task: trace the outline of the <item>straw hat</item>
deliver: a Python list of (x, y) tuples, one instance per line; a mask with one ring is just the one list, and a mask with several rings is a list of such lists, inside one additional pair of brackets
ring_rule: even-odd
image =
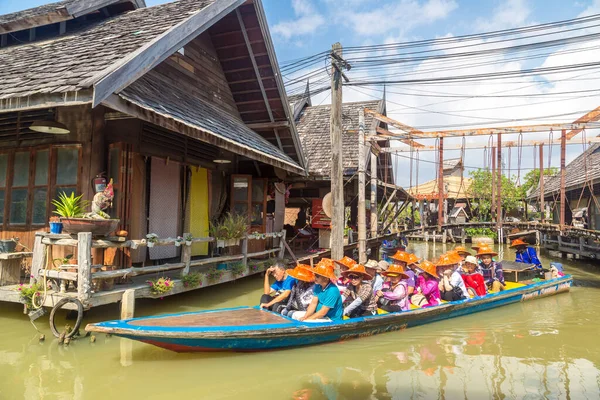
[(298, 265), (293, 269), (287, 270), (288, 275), (298, 280), (306, 282), (314, 282), (314, 273), (310, 270), (310, 266), (304, 265)]
[(348, 276), (353, 274), (362, 275), (364, 281), (365, 280), (370, 280), (374, 277), (365, 271), (365, 266), (358, 264), (354, 265), (354, 266), (347, 270), (342, 272), (341, 275), (347, 278)]
[(439, 277), (437, 273), (435, 264), (427, 260), (423, 260), (419, 265), (419, 269), (434, 277), (439, 279)]
[(382, 260), (378, 262), (377, 270), (381, 272), (388, 270), (389, 266), (390, 266), (389, 262), (385, 261), (386, 260)]
[(459, 264), (462, 260), (458, 255), (457, 253), (449, 252), (448, 253), (442, 254), (439, 258), (435, 264), (436, 267), (447, 266), (451, 266), (457, 264)]
[(477, 265), (478, 263), (478, 262), (475, 256), (470, 255), (466, 257), (464, 261), (466, 262), (464, 263), (471, 263)]
[(351, 258), (347, 256), (344, 256), (343, 258), (339, 260), (335, 260), (334, 262), (344, 269), (347, 269), (351, 268), (357, 264), (357, 262)]
[(334, 266), (334, 261), (332, 259), (328, 258), (320, 258), (322, 259), (318, 262), (320, 263), (322, 262), (332, 266)]
[(337, 277), (335, 276), (333, 264), (331, 263), (325, 262), (324, 263), (322, 259), (312, 270), (314, 274), (322, 276), (327, 278), (331, 280), (337, 280)]
[(400, 251), (400, 250), (395, 253), (395, 254), (390, 256), (390, 258), (397, 261), (404, 262), (408, 264), (410, 260), (409, 254), (404, 251)]
[(387, 270), (382, 272), (382, 276), (383, 275), (387, 277), (396, 275), (401, 277), (401, 279), (407, 279), (410, 277), (404, 272), (404, 267), (398, 264), (391, 264)]
[(379, 268), (379, 263), (375, 260), (370, 259), (364, 264), (365, 268), (376, 270)]
[(489, 247), (489, 244), (481, 242), (479, 242), (476, 244), (471, 246), (472, 249), (476, 251), (477, 251), (482, 247)]
[(307, 270), (311, 272), (312, 272), (312, 267), (310, 265), (304, 264), (299, 264), (294, 268), (302, 268)]
[(461, 246), (457, 246), (454, 250), (455, 251), (459, 254), (463, 253), (468, 255), (472, 255), (471, 254), (465, 247)]
[(510, 246), (512, 248), (516, 247), (523, 246), (527, 247), (528, 245), (529, 244), (520, 239), (516, 239), (514, 240), (513, 240)]
[(483, 255), (488, 255), (493, 257), (498, 255), (497, 253), (493, 251), (490, 247), (485, 246), (481, 246), (483, 247), (480, 247), (476, 255), (478, 257), (485, 256)]
[(415, 264), (417, 264), (419, 262), (420, 258), (415, 255), (416, 254), (409, 253), (409, 260), (408, 265)]

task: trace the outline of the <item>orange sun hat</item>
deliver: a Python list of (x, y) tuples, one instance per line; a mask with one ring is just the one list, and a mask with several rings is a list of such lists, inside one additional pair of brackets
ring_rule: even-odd
[(355, 266), (357, 263), (355, 260), (345, 255), (342, 259), (338, 260), (334, 260), (334, 262), (344, 269), (346, 270)]
[(403, 262), (407, 264), (410, 262), (410, 257), (408, 253), (404, 251), (398, 250), (395, 254), (390, 256), (391, 259), (398, 261)]
[(360, 264), (357, 264), (345, 271), (341, 272), (341, 275), (347, 278), (349, 274), (350, 275), (353, 274), (362, 275), (363, 279), (366, 280), (371, 280), (372, 276), (368, 273), (366, 271), (364, 266)]
[(417, 264), (419, 262), (420, 258), (415, 255), (416, 254), (410, 253), (409, 254), (409, 260), (408, 265), (415, 264)]
[(528, 243), (527, 243), (520, 239), (517, 239), (513, 240), (510, 246), (510, 248), (512, 248), (520, 246), (529, 246)]
[(310, 266), (300, 264), (293, 269), (287, 270), (288, 275), (298, 280), (306, 282), (314, 282), (315, 276), (314, 278), (314, 273), (310, 270)]
[(436, 266), (435, 264), (427, 260), (423, 260), (419, 265), (419, 269), (434, 277), (439, 279), (439, 277), (437, 273)]
[(463, 260), (457, 255), (459, 254), (451, 252), (447, 252), (449, 253), (442, 254), (436, 262), (435, 265), (436, 267), (445, 266), (449, 266), (458, 264)]
[(385, 271), (381, 272), (381, 274), (387, 277), (388, 276), (399, 276), (403, 279), (408, 279), (409, 277), (405, 272), (404, 267), (398, 264), (393, 264), (389, 266), (389, 268)]
[(489, 247), (489, 244), (482, 242), (478, 242), (478, 243), (471, 246), (472, 249), (476, 251), (477, 251), (482, 247)]
[(483, 255), (488, 255), (493, 257), (498, 255), (497, 253), (493, 251), (490, 247), (486, 246), (481, 246), (483, 247), (480, 247), (476, 255), (478, 257), (485, 256)]
[(459, 254), (463, 253), (468, 255), (472, 255), (471, 254), (464, 246), (458, 246), (453, 250), (455, 251)]
[(330, 263), (326, 261), (321, 260), (312, 270), (313, 273), (327, 278), (331, 280), (337, 280), (337, 278), (334, 272), (334, 268), (333, 263)]

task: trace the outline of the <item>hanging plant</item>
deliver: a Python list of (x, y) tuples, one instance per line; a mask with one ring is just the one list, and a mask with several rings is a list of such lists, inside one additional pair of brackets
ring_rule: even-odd
[(231, 264), (229, 268), (233, 277), (236, 278), (244, 274), (247, 270), (246, 266), (242, 262), (239, 262)]
[(200, 273), (191, 273), (187, 275), (186, 275), (181, 278), (182, 283), (185, 288), (191, 288), (199, 286), (202, 284), (202, 277)]
[(174, 285), (170, 278), (166, 277), (162, 277), (155, 280), (150, 280), (146, 282), (150, 285), (150, 290), (152, 294), (159, 296), (164, 295), (169, 292), (173, 289)]
[(154, 233), (150, 233), (146, 235), (147, 246), (150, 248), (154, 247), (154, 246), (158, 241), (158, 235)]
[(219, 281), (222, 277), (225, 271), (224, 270), (220, 270), (214, 267), (209, 269), (206, 273), (206, 277), (208, 282), (213, 283)]

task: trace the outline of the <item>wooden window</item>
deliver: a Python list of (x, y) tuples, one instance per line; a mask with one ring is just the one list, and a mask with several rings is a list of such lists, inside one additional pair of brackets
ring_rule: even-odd
[(266, 204), (266, 199), (267, 179), (254, 179), (249, 175), (232, 175), (232, 192), (231, 211), (234, 213), (247, 216), (252, 230), (257, 230), (260, 232), (265, 232)]
[(31, 160), (31, 153), (28, 151), (22, 151), (14, 154), (12, 172), (13, 174), (10, 195), (10, 202), (9, 223), (12, 225), (25, 225), (27, 222), (28, 200), (29, 190), (29, 175)]
[[(7, 182), (8, 162), (9, 158), (7, 154), (0, 154), (0, 210), (4, 213), (5, 207), (6, 188)], [(0, 226), (2, 223), (0, 221)]]

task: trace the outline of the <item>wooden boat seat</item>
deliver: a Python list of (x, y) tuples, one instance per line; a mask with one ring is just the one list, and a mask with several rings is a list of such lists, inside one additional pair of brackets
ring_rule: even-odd
[(290, 321), (279, 315), (269, 312), (252, 308), (242, 308), (244, 309), (217, 311), (202, 313), (194, 313), (179, 315), (175, 315), (153, 318), (134, 320), (130, 321), (129, 325), (138, 326), (167, 327), (177, 327), (181, 326), (190, 327), (209, 327), (232, 326), (262, 325), (279, 324), (290, 324)]

